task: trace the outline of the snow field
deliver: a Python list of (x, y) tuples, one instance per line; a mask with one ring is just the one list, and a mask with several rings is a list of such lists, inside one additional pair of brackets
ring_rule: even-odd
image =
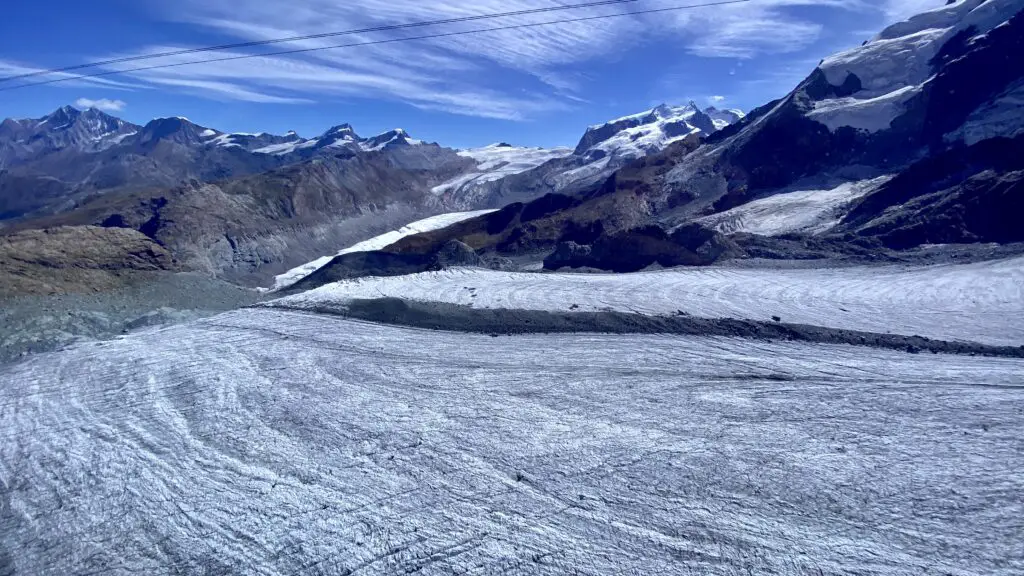
[(885, 176), (874, 179), (844, 183), (831, 189), (798, 190), (780, 193), (750, 202), (728, 210), (698, 219), (699, 222), (727, 234), (742, 232), (771, 236), (794, 232), (820, 233), (825, 232), (837, 224), (845, 212), (844, 208), (852, 202), (872, 192), (889, 180), (892, 176)]
[(453, 179), (431, 189), (434, 194), (441, 195), (451, 191), (458, 190), (470, 184), (480, 184), (497, 180), (533, 169), (549, 161), (570, 155), (573, 151), (568, 148), (534, 148), (503, 146), (496, 145), (458, 151), (460, 156), (472, 158), (478, 162), (476, 170)]

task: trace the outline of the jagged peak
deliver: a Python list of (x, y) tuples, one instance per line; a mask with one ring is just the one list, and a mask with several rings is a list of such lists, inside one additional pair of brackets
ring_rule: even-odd
[(342, 132), (354, 132), (352, 125), (348, 123), (342, 123), (342, 124), (330, 127), (329, 129), (324, 132), (327, 134)]
[(39, 119), (42, 121), (51, 121), (55, 120), (64, 123), (71, 121), (78, 117), (82, 112), (68, 104), (57, 109), (53, 112)]

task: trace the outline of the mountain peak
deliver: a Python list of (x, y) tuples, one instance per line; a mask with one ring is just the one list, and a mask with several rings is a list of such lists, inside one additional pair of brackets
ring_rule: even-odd
[(354, 133), (354, 130), (351, 124), (347, 123), (344, 123), (339, 125), (334, 126), (325, 131), (325, 134), (330, 134), (341, 133), (345, 132)]
[(397, 146), (405, 146), (421, 144), (422, 142), (411, 138), (409, 134), (402, 128), (395, 128), (395, 129), (385, 132), (364, 141), (362, 146), (364, 150), (381, 150)]
[(53, 112), (40, 119), (43, 122), (52, 122), (58, 124), (67, 124), (77, 118), (81, 113), (79, 110), (69, 105), (65, 105), (57, 109)]
[(674, 106), (663, 103), (648, 111), (620, 118), (589, 128), (577, 146), (574, 153), (595, 160), (609, 156), (636, 157), (654, 150), (659, 150), (671, 143), (695, 133), (708, 135), (739, 119), (742, 115), (737, 116), (720, 114), (716, 118), (701, 110), (693, 100), (682, 106)]
[(344, 123), (330, 128), (326, 131), (317, 139), (317, 148), (332, 147), (332, 148), (347, 147), (362, 141), (351, 125), (347, 123)]
[(210, 132), (216, 132), (193, 123), (186, 118), (177, 117), (156, 118), (147, 123), (139, 132), (137, 140), (140, 143), (154, 142), (160, 140), (174, 141), (180, 144), (197, 144), (201, 143), (210, 136)]
[(652, 109), (651, 114), (656, 117), (662, 118), (670, 116), (674, 114), (674, 111), (672, 107), (666, 103), (662, 103)]

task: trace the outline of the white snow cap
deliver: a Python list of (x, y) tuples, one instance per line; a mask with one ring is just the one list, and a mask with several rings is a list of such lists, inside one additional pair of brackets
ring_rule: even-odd
[[(620, 158), (637, 158), (662, 149), (693, 134), (716, 131), (743, 118), (742, 111), (722, 111), (712, 108), (703, 111), (691, 100), (687, 105), (673, 106), (664, 103), (644, 112), (619, 118), (603, 124), (589, 127), (588, 136), (599, 131), (598, 142), (585, 136), (576, 152), (597, 159), (609, 156)], [(618, 128), (613, 134), (607, 131)]]
[(1024, 7), (1020, 0), (960, 0), (951, 4), (932, 9), (890, 26), (864, 45), (826, 58), (819, 67), (830, 84), (840, 87), (852, 73), (860, 80), (862, 89), (850, 96), (826, 99), (817, 103), (808, 116), (834, 130), (846, 126), (873, 132), (889, 128), (892, 121), (904, 112), (906, 102), (918, 94), (933, 72), (930, 62), (948, 40), (961, 31), (973, 27), (978, 35), (982, 35), (1011, 18)]

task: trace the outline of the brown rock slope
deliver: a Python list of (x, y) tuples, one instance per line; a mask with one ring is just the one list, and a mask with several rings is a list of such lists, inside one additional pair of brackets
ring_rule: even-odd
[(50, 294), (103, 291), (146, 278), (156, 272), (176, 269), (176, 265), (169, 252), (151, 239), (135, 230), (89, 226), (75, 226), (23, 231), (0, 237), (0, 297), (28, 294)]

